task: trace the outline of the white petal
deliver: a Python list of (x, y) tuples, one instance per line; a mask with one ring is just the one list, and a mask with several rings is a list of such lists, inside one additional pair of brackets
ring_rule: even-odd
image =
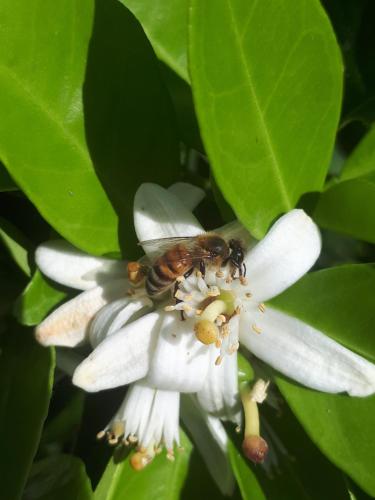
[[(194, 236), (203, 232), (202, 227), (194, 216), (178, 198), (173, 193), (155, 184), (147, 183), (141, 185), (135, 196), (134, 205), (134, 223), (137, 236), (139, 241), (180, 236)], [(151, 257), (155, 251), (155, 248), (148, 246), (143, 249)]]
[(129, 283), (125, 280), (116, 280), (82, 293), (65, 303), (53, 312), (37, 326), (35, 332), (37, 340), (42, 344), (46, 346), (54, 345), (59, 346), (73, 347), (81, 343), (87, 338), (88, 330), (88, 326), (93, 317), (103, 306), (112, 301), (125, 294)]
[(245, 313), (241, 315), (240, 340), (253, 354), (282, 373), (308, 387), (326, 392), (333, 393), (347, 392), (350, 396), (367, 396), (375, 392), (375, 365), (344, 347), (317, 330), (302, 322), (283, 313), (268, 308), (263, 315), (262, 321), (258, 320), (257, 326), (262, 330), (260, 334), (255, 333), (252, 329), (254, 318), (251, 313)]
[(182, 321), (174, 314), (166, 314), (163, 321), (150, 368), (147, 379), (151, 385), (160, 389), (184, 392), (197, 392), (203, 387), (204, 381), (207, 374), (209, 359), (209, 348), (198, 341), (195, 336), (193, 328), (194, 321), (189, 319)]
[(178, 392), (166, 391), (162, 391), (151, 387), (143, 380), (131, 385), (121, 406), (107, 427), (107, 431), (111, 429), (111, 425), (122, 421), (124, 425), (124, 438), (130, 435), (138, 437), (138, 444), (142, 447), (146, 448), (150, 445), (157, 446), (162, 443), (169, 449), (173, 449), (175, 443), (179, 445), (179, 402), (180, 396)]
[(214, 363), (217, 356), (217, 350), (212, 345), (208, 373), (203, 388), (197, 394), (198, 400), (205, 411), (212, 413), (219, 417), (231, 420), (232, 419), (238, 423), (239, 409), (237, 371), (237, 352), (225, 356), (219, 366)]
[(245, 260), (247, 268), (247, 276), (250, 289), (255, 299), (261, 302), (279, 294), (298, 280), (311, 268), (320, 254), (321, 246), (321, 239), (319, 231), (312, 219), (306, 215), (303, 210), (296, 209), (289, 212), (278, 220), (272, 227), (266, 236), (251, 250), (247, 254)]
[(95, 348), (108, 336), (112, 334), (124, 326), (129, 322), (139, 318), (148, 312), (153, 308), (153, 302), (147, 297), (142, 297), (135, 299), (132, 297), (121, 297), (121, 298), (108, 304), (99, 311), (94, 318), (90, 325), (89, 332), (89, 337), (91, 345)]
[(196, 207), (203, 199), (205, 196), (204, 190), (198, 187), (188, 183), (182, 182), (178, 182), (171, 185), (168, 190), (176, 196), (185, 206), (188, 210), (193, 211)]
[(202, 411), (197, 403), (196, 398), (190, 395), (184, 395), (181, 400), (181, 416), (184, 423), (194, 440), (194, 442), (203, 458), (212, 477), (223, 495), (231, 496), (233, 492), (235, 483), (234, 476), (227, 455), (227, 445), (228, 439), (224, 428), (219, 419), (208, 415)]
[(110, 279), (126, 278), (126, 266), (124, 262), (105, 258), (101, 258), (89, 255), (77, 249), (69, 243), (63, 240), (55, 240), (44, 243), (37, 248), (35, 256), (36, 263), (40, 270), (49, 278), (63, 285), (73, 288), (83, 290), (88, 290)]
[(148, 371), (157, 335), (160, 329), (161, 319), (159, 313), (150, 313), (122, 328), (104, 340), (79, 366), (75, 372), (73, 379), (73, 383), (89, 392), (94, 392), (127, 384), (144, 377)]
[(173, 391), (164, 391), (160, 389), (156, 390), (148, 425), (142, 438), (140, 444), (147, 448), (153, 441), (158, 445), (163, 440), (167, 449), (173, 449), (175, 443), (179, 444), (179, 418), (180, 396), (179, 392)]

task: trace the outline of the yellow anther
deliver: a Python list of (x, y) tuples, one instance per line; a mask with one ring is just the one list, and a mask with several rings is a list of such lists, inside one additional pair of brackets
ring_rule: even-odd
[(252, 293), (250, 292), (248, 292), (244, 295), (249, 299), (252, 297)]
[(215, 365), (218, 366), (220, 365), (223, 359), (224, 358), (220, 355), (216, 358), (215, 363)]
[(169, 312), (173, 311), (175, 310), (175, 306), (173, 305), (169, 305), (164, 307), (164, 311)]
[(240, 280), (241, 285), (246, 286), (248, 283), (247, 279), (244, 277), (242, 276), (239, 278)]
[(100, 440), (105, 437), (106, 433), (104, 430), (102, 430), (98, 432), (96, 436), (97, 439)]
[(220, 270), (219, 269), (216, 273), (216, 277), (218, 278), (222, 278), (224, 277), (224, 273)]
[(263, 313), (265, 312), (266, 308), (264, 303), (260, 303), (258, 306), (259, 311)]
[(252, 325), (252, 330), (257, 334), (261, 334), (261, 329), (255, 324)]

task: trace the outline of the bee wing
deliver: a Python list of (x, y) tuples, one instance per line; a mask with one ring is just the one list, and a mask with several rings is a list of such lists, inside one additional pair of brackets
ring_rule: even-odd
[[(156, 239), (147, 240), (139, 242), (138, 245), (141, 245), (143, 247), (149, 247), (152, 251), (153, 257), (162, 255), (168, 250), (169, 250), (174, 246), (178, 244), (182, 244), (184, 246), (185, 250), (184, 254), (186, 259), (187, 256), (197, 257), (202, 252), (202, 258), (205, 257), (201, 249), (197, 249), (197, 247), (195, 243), (196, 237), (189, 237), (171, 237)], [(175, 258), (170, 257), (168, 260), (179, 261), (184, 260), (184, 257), (180, 257), (176, 254)]]

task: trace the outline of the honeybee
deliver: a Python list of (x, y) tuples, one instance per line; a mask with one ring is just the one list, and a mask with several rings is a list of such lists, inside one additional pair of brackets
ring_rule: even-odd
[(147, 270), (145, 283), (146, 291), (150, 298), (156, 298), (162, 295), (174, 285), (178, 286), (177, 279), (183, 277), (188, 278), (196, 268), (205, 276), (206, 266), (213, 266), (218, 268), (229, 263), (232, 269), (231, 273), (233, 278), (238, 269), (239, 277), (244, 277), (246, 273), (246, 267), (244, 261), (244, 250), (239, 240), (231, 239), (228, 243), (219, 235), (212, 233), (206, 233), (193, 237), (179, 237), (148, 240), (138, 243), (143, 246), (151, 246), (162, 253)]

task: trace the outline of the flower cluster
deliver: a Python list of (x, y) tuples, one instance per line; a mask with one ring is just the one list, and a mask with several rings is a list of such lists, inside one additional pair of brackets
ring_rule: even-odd
[[(314, 264), (321, 250), (320, 234), (314, 222), (301, 210), (292, 210), (277, 221), (263, 240), (252, 246), (246, 230), (237, 222), (214, 231), (226, 240), (233, 238), (243, 241), (245, 252), (246, 278), (233, 277), (228, 265), (218, 269), (208, 268), (204, 278), (200, 272), (194, 272), (186, 279), (180, 278), (176, 295), (170, 294), (164, 300), (152, 301), (146, 292), (143, 280), (135, 285), (127, 279), (126, 263), (87, 255), (60, 241), (52, 241), (39, 246), (36, 256), (37, 264), (44, 274), (55, 281), (84, 291), (49, 315), (36, 329), (36, 337), (42, 344), (73, 347), (89, 341), (95, 350), (74, 370), (73, 383), (89, 392), (130, 384), (125, 399), (116, 414), (99, 436), (106, 436), (110, 443), (137, 443), (137, 451), (131, 460), (136, 469), (142, 468), (165, 446), (168, 458), (173, 460), (175, 447), (179, 445), (180, 394), (194, 394), (194, 406), (198, 409), (201, 424), (206, 426), (221, 449), (225, 451), (226, 439), (220, 420), (225, 419), (241, 424), (240, 398), (237, 377), (237, 351), (240, 344), (253, 355), (287, 376), (308, 387), (331, 393), (345, 392), (353, 396), (366, 396), (375, 392), (375, 366), (305, 323), (264, 305), (266, 301), (279, 294), (303, 276)], [(134, 205), (134, 223), (139, 241), (171, 237), (201, 235), (204, 231), (191, 211), (202, 199), (203, 191), (187, 184), (176, 184), (168, 190), (152, 184), (143, 184), (136, 194)], [(253, 459), (261, 462), (267, 450), (260, 437), (257, 407), (265, 398), (267, 385), (262, 381), (259, 397), (259, 384), (241, 397), (245, 412), (245, 429), (244, 452)], [(224, 492), (228, 490), (231, 481), (214, 472), (218, 467), (215, 460), (207, 464)], [(147, 244), (144, 249), (150, 261), (154, 259), (157, 249)], [(190, 412), (188, 408), (184, 419), (188, 427)], [(205, 446), (203, 452), (209, 462), (209, 452)], [(180, 310), (184, 312), (185, 320), (181, 321)]]

